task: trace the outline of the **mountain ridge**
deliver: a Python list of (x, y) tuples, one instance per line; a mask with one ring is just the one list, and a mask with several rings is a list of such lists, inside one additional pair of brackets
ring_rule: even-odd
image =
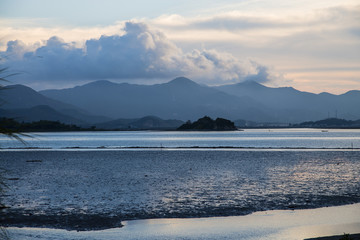
[[(257, 122), (296, 123), (307, 121), (314, 121), (335, 115), (345, 119), (355, 120), (360, 118), (360, 110), (357, 105), (360, 101), (360, 90), (352, 90), (342, 94), (336, 95), (324, 92), (318, 94), (300, 91), (290, 87), (270, 88), (254, 81), (250, 81), (234, 84), (212, 87), (201, 85), (185, 77), (178, 77), (166, 83), (150, 85), (144, 85), (125, 83), (116, 83), (106, 80), (99, 80), (71, 88), (61, 89), (50, 89), (37, 92), (25, 86), (15, 85), (12, 91), (3, 91), (6, 100), (11, 103), (3, 109), (25, 109), (40, 105), (47, 105), (60, 113), (91, 124), (107, 122), (116, 119), (137, 119), (147, 116), (156, 116), (162, 119), (178, 119), (183, 121), (194, 120), (206, 115), (215, 118), (219, 117), (229, 119), (233, 121), (240, 119)], [(18, 88), (22, 91), (13, 91)], [(33, 100), (32, 95), (36, 95)]]
[[(44, 96), (31, 88), (20, 84), (14, 85), (7, 85), (1, 92), (0, 98), (2, 103), (0, 107), (2, 110), (3, 116), (11, 117), (21, 119), (24, 121), (51, 120), (60, 120), (60, 119), (66, 123), (88, 124), (110, 120), (108, 117), (92, 115), (80, 108), (71, 104), (62, 102), (48, 97)], [(36, 115), (46, 116), (45, 119), (39, 119)], [(58, 119), (54, 119), (51, 115), (58, 116)], [(45, 105), (49, 108), (44, 108)]]
[(131, 119), (118, 119), (106, 122), (95, 124), (96, 128), (101, 129), (108, 129), (131, 130), (138, 130), (145, 129), (149, 130), (154, 129), (173, 129), (173, 130), (180, 126), (183, 122), (183, 121), (172, 119), (162, 119), (156, 116), (144, 116), (146, 117)]
[(237, 118), (241, 115), (252, 120), (260, 120), (265, 117), (269, 118), (267, 111), (263, 106), (252, 99), (248, 97), (235, 97), (213, 88), (200, 85), (184, 77), (180, 77), (166, 83), (150, 85), (120, 84), (115, 84), (103, 89), (95, 88), (89, 88), (89, 85), (69, 89), (59, 90), (49, 90), (39, 91), (45, 96), (65, 102), (77, 103), (77, 106), (95, 114), (95, 113), (113, 118), (137, 118), (149, 115), (154, 115), (164, 119), (168, 119), (193, 120), (205, 115), (209, 115), (213, 118), (219, 116), (232, 119)]
[(29, 108), (4, 109), (0, 109), (0, 113), (1, 117), (11, 118), (19, 122), (34, 122), (42, 120), (53, 121), (58, 121), (67, 124), (73, 124), (83, 126), (89, 123), (86, 122), (67, 115), (63, 114), (59, 112), (47, 105), (39, 105)]
[(308, 117), (313, 120), (322, 119), (329, 115), (330, 113), (335, 114), (340, 114), (342, 118), (350, 119), (354, 120), (360, 117), (360, 110), (355, 103), (360, 102), (360, 91), (356, 90), (352, 90), (342, 94), (336, 95), (324, 92), (317, 94), (308, 92), (300, 91), (291, 87), (270, 88), (264, 86), (255, 90), (253, 86), (245, 82), (235, 84), (219, 86), (215, 88), (235, 96), (257, 96), (257, 100), (262, 104), (273, 109), (283, 116), (286, 115), (290, 116), (295, 114), (298, 119), (305, 122), (307, 120), (301, 117), (303, 115)]

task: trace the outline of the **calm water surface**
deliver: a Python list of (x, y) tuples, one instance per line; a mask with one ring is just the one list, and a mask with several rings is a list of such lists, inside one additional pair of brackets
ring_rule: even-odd
[(102, 224), (106, 227), (111, 227), (123, 220), (172, 217), (176, 218), (242, 215), (264, 210), (310, 208), (348, 204), (360, 202), (360, 164), (359, 151), (202, 151), (163, 151), (159, 149), (150, 151), (99, 150), (95, 151), (60, 151), (56, 150), (42, 151), (0, 151), (0, 168), (7, 169), (6, 177), (9, 188), (2, 202), (12, 207), (3, 211), (2, 215), (19, 223), (27, 225), (55, 224), (60, 227), (73, 227), (86, 223), (90, 228), (92, 221), (86, 217), (95, 218), (96, 224), (91, 227), (98, 227)]
[[(132, 219), (206, 217), (213, 216), (236, 216), (264, 210), (313, 208), (342, 205), (360, 202), (360, 130), (272, 129), (253, 130), (231, 132), (170, 132), (150, 131), (128, 132), (74, 132), (52, 133), (32, 133), (33, 138), (25, 137), (26, 146), (14, 140), (0, 137), (0, 169), (7, 169), (3, 173), (8, 189), (1, 201), (10, 208), (4, 210), (0, 218), (0, 224), (76, 229), (93, 229), (118, 227), (121, 221)], [(190, 148), (197, 147), (214, 147), (211, 152), (204, 148)], [(135, 149), (127, 150), (133, 147), (144, 147), (144, 149)], [(174, 151), (167, 151), (178, 147), (182, 147)], [(215, 147), (235, 147), (219, 149)], [(40, 150), (30, 148), (47, 148)]]
[(15, 140), (10, 140), (5, 137), (0, 136), (0, 148), (27, 148), (31, 147), (40, 148), (60, 149), (65, 148), (100, 148), (153, 147), (239, 147), (270, 148), (360, 148), (360, 130), (345, 130), (293, 129), (252, 129), (250, 130), (227, 132), (189, 132), (143, 131), (129, 132), (125, 131), (97, 132), (76, 132), (44, 133), (32, 133), (32, 138), (23, 137), (27, 144), (25, 145)]

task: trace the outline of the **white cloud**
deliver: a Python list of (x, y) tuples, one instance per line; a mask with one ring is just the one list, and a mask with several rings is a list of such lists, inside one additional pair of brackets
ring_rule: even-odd
[[(354, 5), (352, 6), (340, 6), (314, 10), (310, 12), (299, 14), (290, 14), (286, 12), (276, 15), (270, 13), (261, 15), (251, 14), (238, 10), (219, 13), (214, 15), (191, 17), (186, 18), (178, 15), (163, 15), (151, 21), (151, 24), (166, 32), (169, 37), (178, 41), (194, 39), (194, 41), (203, 41), (208, 42), (212, 41), (225, 42), (231, 42), (238, 41), (242, 44), (263, 46), (283, 38), (299, 34), (308, 34), (310, 39), (314, 33), (327, 32), (334, 32), (338, 33), (347, 29), (349, 32), (360, 28), (360, 5)], [(337, 37), (344, 37), (342, 33)]]
[[(275, 84), (271, 81), (271, 86), (288, 85), (290, 77), (292, 87), (319, 93), (325, 89), (333, 93), (341, 93), (353, 89), (360, 89), (360, 81), (358, 75), (360, 68), (360, 5), (355, 1), (347, 5), (340, 2), (329, 4), (323, 1), (315, 5), (319, 9), (309, 8), (305, 11), (291, 11), (284, 9), (275, 13), (267, 8), (268, 12), (244, 11), (233, 6), (233, 10), (215, 14), (186, 18), (179, 16), (159, 16), (152, 24), (165, 32), (168, 37), (185, 48), (197, 44), (223, 51), (231, 52), (234, 56), (251, 58), (267, 66), (273, 66), (275, 71), (284, 73), (282, 78), (280, 75)], [(306, 86), (295, 68), (300, 68), (308, 72)], [(327, 71), (323, 72), (320, 79), (312, 69), (325, 67)], [(334, 74), (338, 76), (347, 76), (352, 82), (346, 81), (341, 77), (333, 78)], [(357, 70), (355, 71), (347, 71), (348, 66)], [(304, 9), (299, 6), (299, 10)]]
[(262, 68), (248, 61), (240, 61), (231, 54), (217, 51), (212, 49), (195, 49), (189, 52), (184, 52), (166, 37), (162, 32), (152, 29), (148, 25), (138, 22), (126, 22), (123, 35), (100, 36), (100, 38), (87, 40), (81, 49), (75, 42), (67, 42), (60, 38), (54, 36), (45, 41), (43, 46), (30, 47), (20, 41), (8, 41), (6, 52), (2, 52), (7, 56), (7, 64), (12, 70), (24, 73), (17, 77), (17, 81), (29, 84), (34, 81), (55, 82), (61, 83), (101, 79), (165, 79), (169, 79), (180, 75), (187, 76), (202, 83), (211, 84), (216, 84), (236, 82), (244, 80), (249, 74), (253, 76), (261, 74), (259, 81), (264, 82), (268, 80), (266, 72), (268, 68)]
[(82, 46), (87, 39), (94, 38), (98, 38), (102, 35), (108, 35), (123, 34), (122, 30), (124, 27), (124, 22), (119, 22), (106, 26), (78, 27), (74, 27), (54, 25), (47, 26), (44, 19), (36, 20), (38, 19), (10, 20), (0, 18), (1, 35), (0, 40), (0, 50), (4, 51), (6, 48), (7, 41), (13, 41), (18, 39), (30, 46), (37, 45), (43, 45), (42, 40), (51, 38), (53, 36), (61, 36), (66, 42), (75, 42), (78, 47)]
[[(205, 11), (200, 15), (163, 15), (154, 19), (133, 20), (129, 22), (120, 22), (104, 27), (81, 27), (76, 28), (58, 27), (41, 27), (35, 26), (11, 27), (10, 23), (3, 25), (0, 47), (4, 52), (7, 48), (7, 42), (18, 39), (22, 41), (10, 42), (7, 54), (14, 67), (25, 72), (21, 78), (36, 79), (63, 82), (92, 80), (102, 78), (130, 80), (151, 78), (166, 79), (181, 75), (185, 75), (203, 83), (218, 84), (244, 80), (248, 76), (266, 77), (278, 86), (288, 85), (288, 78), (292, 79), (292, 86), (305, 89), (297, 69), (307, 71), (307, 90), (317, 91), (327, 80), (328, 90), (333, 86), (332, 92), (340, 93), (353, 88), (360, 89), (358, 74), (360, 70), (360, 7), (356, 0), (340, 1), (331, 1), (323, 0), (317, 1), (303, 0), (294, 4), (280, 0), (276, 0), (277, 4), (263, 0), (259, 1), (226, 1), (229, 5), (222, 4), (223, 8), (218, 11)], [(351, 85), (343, 80), (343, 88), (339, 88), (341, 80), (332, 79), (333, 73), (345, 75), (353, 80)], [(56, 43), (57, 48), (48, 46), (48, 42), (38, 39), (49, 39), (54, 36), (60, 36), (63, 40)], [(314, 69), (330, 69), (323, 72), (320, 80)], [(251, 63), (248, 58), (268, 67), (260, 67)], [(347, 71), (348, 66), (357, 70)], [(54, 53), (62, 55), (58, 59)], [(52, 64), (44, 59), (51, 59)], [(343, 69), (336, 72), (332, 69)], [(277, 6), (280, 10), (274, 11)]]

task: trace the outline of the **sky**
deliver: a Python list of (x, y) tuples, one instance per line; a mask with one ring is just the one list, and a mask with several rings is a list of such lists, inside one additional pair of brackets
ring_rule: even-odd
[(274, 87), (291, 86), (299, 90), (319, 93), (324, 91), (336, 94), (340, 94), (353, 89), (360, 90), (360, 0), (299, 0), (295, 1), (279, 0), (225, 0), (221, 1), (209, 0), (190, 1), (158, 0), (149, 1), (141, 0), (124, 1), (108, 0), (65, 0), (59, 1), (37, 0), (0, 0), (0, 50), (2, 67), (8, 67), (8, 73), (20, 73), (8, 80), (14, 83), (25, 84), (37, 90), (70, 87), (95, 80), (106, 79), (116, 82), (123, 82), (149, 84), (168, 81), (179, 76), (185, 76), (201, 84), (212, 85), (230, 84), (254, 79), (267, 86)]

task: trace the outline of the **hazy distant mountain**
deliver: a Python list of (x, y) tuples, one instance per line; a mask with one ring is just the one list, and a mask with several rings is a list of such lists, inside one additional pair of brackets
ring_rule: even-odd
[(304, 122), (293, 126), (296, 127), (301, 127), (320, 128), (360, 128), (360, 119), (354, 121), (342, 119), (334, 118), (327, 118), (329, 119), (325, 119), (317, 121), (313, 122), (315, 121)]
[(136, 121), (139, 119), (115, 119), (117, 120), (113, 120), (99, 123), (95, 124), (96, 128), (99, 129), (130, 129), (131, 127), (131, 123)]
[[(306, 97), (311, 101), (313, 96), (316, 94), (301, 92), (291, 87), (274, 88), (270, 88), (260, 84), (254, 81), (247, 81), (240, 83), (215, 87), (217, 89), (232, 95), (239, 96), (246, 96), (254, 98), (263, 103), (267, 106), (274, 106), (278, 108), (285, 108), (291, 104), (292, 108), (298, 108), (300, 103), (301, 107), (302, 105), (301, 100), (304, 100), (304, 97)], [(286, 99), (286, 101), (283, 100)]]
[(178, 127), (182, 124), (183, 124), (183, 121), (170, 119), (171, 120), (164, 120), (160, 118), (153, 116), (147, 116), (130, 123), (130, 127), (132, 128), (147, 129), (166, 129), (166, 128), (170, 129), (174, 129)]
[(0, 99), (2, 111), (7, 117), (11, 117), (25, 121), (51, 120), (54, 121), (58, 120), (67, 123), (75, 123), (80, 124), (102, 122), (111, 120), (107, 117), (95, 116), (87, 113), (83, 110), (73, 105), (49, 98), (28, 87), (21, 85), (10, 85), (1, 91)]
[[(140, 85), (124, 83), (119, 84), (103, 80), (72, 88), (59, 90), (45, 90), (38, 93), (30, 88), (20, 85), (9, 86), (9, 89), (2, 91), (0, 97), (4, 100), (2, 105), (0, 106), (7, 115), (22, 119), (45, 120), (39, 118), (47, 116), (46, 120), (58, 120), (63, 119), (65, 123), (72, 123), (77, 122), (82, 125), (86, 124), (103, 123), (97, 127), (110, 128), (128, 128), (132, 123), (135, 128), (155, 128), (166, 124), (153, 117), (149, 119), (143, 119), (142, 124), (134, 122), (145, 116), (156, 116), (160, 119), (166, 119), (195, 120), (206, 115), (215, 118), (219, 117), (234, 120), (243, 119), (248, 126), (251, 122), (284, 123), (298, 123), (306, 121), (314, 121), (330, 117), (337, 117), (351, 120), (360, 119), (360, 91), (355, 90), (339, 95), (335, 95), (327, 93), (315, 94), (306, 92), (302, 92), (290, 87), (276, 88), (270, 88), (255, 82), (246, 82), (216, 87), (211, 87), (200, 85), (186, 78), (181, 77), (164, 84), (148, 85)], [(49, 117), (53, 114), (57, 119)], [(43, 107), (36, 107), (43, 104)], [(150, 127), (145, 127), (146, 123)], [(119, 120), (109, 121), (113, 119)]]
[(302, 92), (290, 87), (272, 88), (264, 86), (256, 82), (250, 81), (236, 84), (219, 86), (214, 88), (235, 96), (243, 97), (245, 96), (254, 98), (262, 104), (274, 110), (274, 112), (279, 120), (283, 118), (283, 121), (296, 122), (310, 120), (316, 120), (325, 118), (329, 116), (336, 116), (348, 119), (358, 119), (360, 116), (360, 108), (358, 107), (360, 102), (360, 91), (351, 91), (341, 95), (335, 95), (327, 93), (314, 94), (306, 92)]
[(5, 89), (1, 90), (0, 100), (1, 104), (0, 107), (4, 109), (29, 108), (34, 107), (40, 105), (46, 105), (54, 109), (59, 110), (68, 109), (72, 109), (77, 108), (70, 104), (63, 103), (59, 101), (46, 97), (40, 94), (34, 90), (29, 87), (22, 85), (8, 85)]
[(65, 109), (60, 112), (64, 114), (80, 120), (87, 123), (92, 124), (113, 120), (111, 119), (113, 118), (107, 117), (96, 115), (91, 114), (87, 113), (84, 113), (84, 111), (81, 111), (73, 109)]
[(34, 107), (28, 108), (6, 109), (0, 109), (0, 116), (3, 117), (12, 118), (19, 122), (31, 122), (43, 120), (55, 121), (59, 121), (63, 123), (69, 124), (82, 125), (86, 125), (87, 123), (78, 119), (72, 117), (61, 113), (46, 105), (40, 105)]
[(197, 119), (205, 115), (212, 117), (222, 117), (230, 119), (242, 118), (257, 121), (264, 119), (273, 120), (269, 112), (266, 108), (249, 97), (236, 97), (206, 86), (202, 86), (186, 78), (177, 78), (167, 83), (152, 85), (139, 85), (123, 83), (118, 84), (107, 81), (97, 81), (85, 85), (63, 90), (47, 90), (39, 92), (46, 96), (67, 103), (73, 104), (92, 113), (107, 116), (113, 118), (139, 118), (148, 115), (154, 115), (166, 119), (173, 119), (190, 120)]
[(101, 123), (94, 125), (99, 129), (122, 129), (122, 130), (126, 129), (130, 130), (139, 129), (175, 129), (184, 123), (182, 122), (184, 121), (176, 120), (164, 120), (160, 118), (153, 116), (148, 116), (138, 119), (120, 119), (107, 122)]

